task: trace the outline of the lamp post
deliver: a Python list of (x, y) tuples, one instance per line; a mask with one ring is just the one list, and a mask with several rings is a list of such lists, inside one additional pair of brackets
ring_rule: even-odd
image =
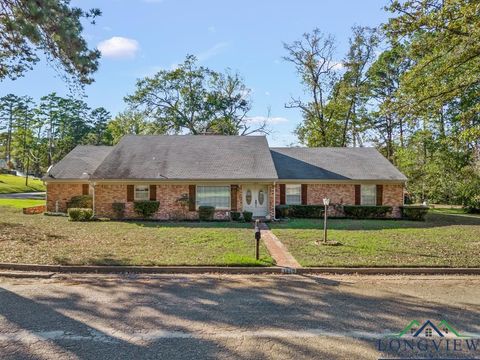
[(324, 234), (323, 239), (324, 243), (327, 243), (327, 213), (328, 207), (330, 203), (330, 199), (328, 198), (324, 198), (323, 201), (324, 207), (325, 205), (324, 214)]

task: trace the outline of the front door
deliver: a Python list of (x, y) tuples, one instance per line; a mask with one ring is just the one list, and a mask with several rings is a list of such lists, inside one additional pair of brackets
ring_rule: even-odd
[(268, 195), (267, 186), (259, 185), (243, 185), (243, 210), (246, 211), (252, 212), (254, 217), (266, 217), (268, 214)]

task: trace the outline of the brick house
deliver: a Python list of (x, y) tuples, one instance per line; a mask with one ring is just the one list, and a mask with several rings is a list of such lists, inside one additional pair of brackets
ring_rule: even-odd
[(251, 211), (256, 216), (271, 219), (275, 213), (275, 204), (321, 204), (324, 197), (331, 198), (331, 214), (342, 216), (341, 205), (388, 205), (393, 207), (392, 217), (400, 217), (400, 208), (403, 204), (403, 192), (406, 179), (397, 169), (374, 148), (269, 148), (265, 136), (210, 136), (166, 135), (162, 136), (126, 136), (115, 146), (78, 146), (48, 171), (44, 178), (47, 188), (47, 210), (65, 212), (68, 201), (75, 195), (92, 194), (95, 216), (114, 217), (113, 203), (125, 203), (125, 217), (132, 218), (137, 217), (133, 209), (134, 202), (144, 200), (158, 200), (160, 205), (154, 218), (165, 220), (180, 219), (194, 219), (198, 217), (198, 205), (215, 205), (215, 219), (229, 218), (231, 211)]

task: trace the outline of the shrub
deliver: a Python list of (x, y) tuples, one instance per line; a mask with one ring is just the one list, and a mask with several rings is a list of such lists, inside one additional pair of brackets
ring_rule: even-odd
[(112, 204), (112, 208), (115, 214), (115, 217), (119, 219), (121, 219), (124, 217), (125, 209), (125, 203), (117, 202), (113, 203)]
[(378, 218), (382, 218), (386, 217), (386, 215), (392, 211), (392, 206), (375, 206), (353, 205), (343, 206), (344, 213), (347, 217), (351, 217), (357, 219)]
[(93, 207), (93, 201), (92, 196), (88, 195), (78, 195), (80, 196), (75, 196), (71, 198), (69, 202), (67, 202), (67, 209), (72, 208), (88, 208), (92, 209)]
[(212, 221), (214, 218), (215, 207), (213, 206), (199, 206), (198, 212), (199, 214), (199, 219), (203, 221)]
[(478, 195), (474, 195), (468, 199), (464, 201), (464, 205), (463, 206), (466, 212), (469, 213), (480, 213), (480, 194), (476, 194)]
[(93, 216), (93, 210), (89, 208), (69, 208), (68, 211), (69, 220), (72, 221), (88, 221), (92, 220)]
[(155, 214), (158, 210), (159, 206), (159, 201), (154, 201), (147, 200), (143, 201), (135, 201), (134, 204), (134, 210), (136, 213), (144, 218), (149, 218)]
[(234, 221), (239, 221), (241, 218), (241, 213), (236, 211), (232, 211), (231, 214), (231, 219)]
[(243, 211), (243, 217), (245, 222), (251, 222), (253, 217), (253, 213), (248, 211)]
[(402, 217), (403, 217), (410, 220), (421, 221), (425, 221), (425, 217), (428, 212), (429, 208), (430, 207), (424, 206), (403, 206), (402, 209)]
[(277, 205), (275, 209), (277, 218), (285, 218), (289, 217), (294, 218), (319, 218), (323, 216), (324, 209), (324, 205)]

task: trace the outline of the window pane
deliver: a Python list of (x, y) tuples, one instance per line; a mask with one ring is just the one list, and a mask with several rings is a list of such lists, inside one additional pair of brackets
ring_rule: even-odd
[(230, 186), (197, 186), (197, 200), (198, 206), (213, 206), (217, 209), (230, 209)]
[(250, 205), (252, 201), (252, 193), (250, 189), (249, 188), (246, 192), (246, 201), (247, 205)]
[(149, 200), (149, 186), (147, 185), (136, 185), (135, 188), (135, 200), (143, 201), (144, 200)]
[(376, 205), (376, 185), (361, 185), (361, 205)]
[(297, 205), (301, 204), (301, 185), (286, 185), (286, 204)]

